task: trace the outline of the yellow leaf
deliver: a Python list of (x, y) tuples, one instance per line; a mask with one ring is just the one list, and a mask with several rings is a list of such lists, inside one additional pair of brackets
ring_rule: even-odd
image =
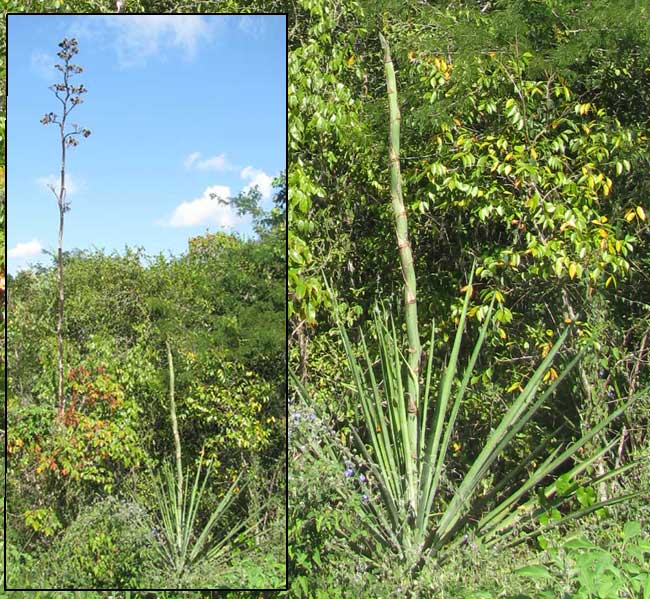
[(413, 50), (409, 51), (408, 56), (410, 62), (415, 62), (415, 54)]
[(533, 159), (537, 159), (538, 155), (538, 154), (535, 148), (534, 147), (530, 149), (530, 153)]
[(352, 55), (348, 58), (347, 63), (347, 65), (350, 66), (354, 65), (355, 59), (354, 55)]
[(641, 220), (644, 221), (645, 221), (646, 217), (644, 209), (640, 206), (637, 206), (636, 209), (636, 213)]
[(607, 231), (606, 230), (601, 228), (598, 232), (599, 232), (599, 234), (602, 238), (606, 238), (608, 235)]
[(577, 268), (575, 263), (571, 263), (569, 266), (568, 271), (570, 278), (572, 279), (575, 277)]
[(635, 211), (631, 209), (625, 214), (625, 217), (624, 217), (627, 222), (630, 222), (635, 219), (637, 215)]
[(499, 328), (499, 334), (501, 338), (505, 340), (507, 336), (505, 330), (501, 328)]
[(548, 372), (546, 373), (544, 377), (544, 381), (552, 381), (558, 378), (558, 374), (556, 370), (554, 368), (550, 368)]
[(603, 184), (603, 192), (605, 196), (608, 196), (611, 190), (612, 185), (612, 181), (608, 178), (607, 179)]
[(469, 285), (469, 284), (460, 289), (461, 292), (464, 293), (469, 289), (469, 296), (471, 297), (473, 294), (473, 285)]

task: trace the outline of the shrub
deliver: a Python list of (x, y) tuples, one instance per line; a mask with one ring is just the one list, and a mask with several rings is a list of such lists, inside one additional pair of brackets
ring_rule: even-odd
[(518, 570), (517, 574), (534, 579), (548, 580), (548, 585), (542, 596), (551, 598), (557, 596), (558, 586), (564, 593), (571, 592), (570, 597), (577, 599), (618, 599), (619, 597), (638, 598), (650, 596), (650, 569), (648, 557), (650, 553), (650, 538), (642, 533), (641, 524), (636, 521), (628, 521), (620, 532), (619, 538), (608, 543), (596, 544), (581, 534), (575, 534), (548, 549), (542, 563), (530, 565)]
[(147, 573), (152, 556), (152, 541), (157, 531), (151, 527), (147, 512), (137, 503), (110, 497), (84, 509), (78, 517), (43, 557), (42, 562), (46, 586), (77, 588), (118, 588), (148, 586), (143, 579)]

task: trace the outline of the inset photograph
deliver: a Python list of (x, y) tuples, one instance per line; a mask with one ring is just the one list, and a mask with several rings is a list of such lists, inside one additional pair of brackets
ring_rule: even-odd
[(282, 15), (9, 15), (7, 23), (7, 324), (6, 589), (117, 589), (233, 589), (272, 590), (286, 589), (286, 272), (286, 17)]

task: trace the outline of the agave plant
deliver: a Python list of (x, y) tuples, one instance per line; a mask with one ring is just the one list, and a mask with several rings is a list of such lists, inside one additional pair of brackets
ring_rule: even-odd
[(219, 503), (214, 509), (201, 529), (197, 530), (197, 518), (206, 486), (211, 474), (212, 462), (208, 463), (205, 474), (201, 479), (204, 454), (202, 449), (191, 490), (189, 488), (189, 476), (184, 476), (182, 464), (182, 451), (176, 413), (173, 358), (170, 344), (167, 340), (166, 345), (169, 370), (169, 383), (170, 415), (175, 448), (175, 468), (169, 463), (163, 464), (162, 475), (155, 477), (155, 489), (159, 512), (158, 516), (161, 533), (154, 547), (160, 556), (163, 571), (169, 571), (177, 588), (181, 588), (184, 578), (201, 564), (207, 562), (214, 567), (222, 566), (228, 558), (229, 551), (240, 537), (254, 532), (257, 527), (257, 520), (265, 505), (251, 511), (235, 525), (217, 537), (213, 534), (220, 519), (232, 509), (234, 501), (246, 485), (241, 482), (243, 471), (236, 477)]
[(175, 583), (180, 587), (183, 578), (202, 562), (208, 561), (211, 565), (218, 567), (224, 564), (233, 543), (238, 535), (249, 532), (254, 528), (257, 514), (252, 514), (215, 539), (213, 534), (219, 519), (228, 513), (243, 487), (241, 481), (242, 473), (238, 475), (201, 529), (196, 529), (197, 518), (203, 495), (211, 473), (211, 463), (202, 478), (201, 473), (204, 457), (201, 456), (190, 492), (188, 487), (189, 477), (185, 476), (185, 483), (180, 487), (172, 466), (167, 463), (163, 465), (162, 476), (156, 480), (156, 494), (162, 533), (155, 547), (166, 570), (171, 571)]
[[(576, 355), (549, 385), (543, 380), (572, 329), (567, 327), (485, 441), (483, 446), (449, 497), (442, 483), (449, 460), (449, 449), (459, 409), (465, 397), (491, 320), (491, 304), (463, 373), (459, 375), (459, 358), (472, 289), (474, 269), (470, 275), (457, 330), (448, 361), (438, 380), (433, 377), (435, 326), (433, 322), (425, 375), (420, 374), (421, 347), (417, 316), (416, 282), (402, 193), (399, 160), (399, 115), (395, 76), (388, 44), (381, 34), (390, 109), (390, 146), (391, 196), (403, 277), (407, 346), (404, 352), (401, 331), (385, 308), (378, 304), (373, 313), (379, 359), (375, 360), (362, 333), (358, 358), (335, 303), (334, 313), (347, 358), (355, 398), (360, 409), (362, 427), (350, 426), (355, 446), (369, 470), (378, 490), (377, 501), (362, 502), (360, 516), (371, 538), (383, 547), (390, 547), (412, 575), (431, 555), (443, 561), (447, 550), (473, 534), (488, 546), (524, 541), (525, 533), (514, 539), (511, 533), (523, 520), (542, 515), (536, 491), (544, 495), (545, 508), (559, 506), (576, 490), (579, 477), (614, 445), (616, 440), (593, 455), (585, 457), (584, 447), (630, 406), (630, 400), (567, 446), (553, 444), (553, 435), (501, 479), (491, 482), (495, 465), (512, 441), (563, 381), (582, 355)], [(561, 466), (570, 470), (562, 478), (572, 482), (559, 494), (556, 483), (541, 487)], [(626, 499), (620, 496), (567, 514), (561, 522)], [(308, 389), (292, 374), (295, 389), (309, 402)], [(590, 481), (601, 482), (631, 467), (627, 465)], [(331, 441), (323, 439), (330, 453), (339, 451)], [(431, 380), (441, 381), (435, 391)]]
[[(408, 358), (402, 350), (401, 335), (389, 313), (378, 305), (373, 317), (380, 360), (372, 358), (364, 334), (360, 335), (359, 359), (342, 321), (337, 315), (338, 328), (346, 353), (355, 396), (361, 411), (361, 427), (350, 426), (355, 447), (368, 467), (379, 492), (379, 501), (365, 503), (361, 517), (371, 537), (384, 547), (390, 547), (413, 573), (432, 554), (442, 561), (446, 552), (472, 534), (487, 546), (512, 544), (527, 539), (525, 534), (514, 539), (510, 533), (524, 521), (535, 520), (547, 509), (566, 503), (578, 486), (578, 478), (615, 444), (615, 440), (594, 455), (585, 457), (583, 448), (627, 408), (630, 402), (624, 404), (597, 425), (566, 446), (552, 444), (553, 435), (500, 480), (490, 482), (495, 466), (511, 442), (555, 391), (582, 356), (576, 355), (555, 379), (543, 388), (545, 376), (570, 332), (567, 327), (493, 430), (449, 498), (442, 482), (450, 461), (449, 450), (458, 413), (469, 386), (490, 323), (491, 307), (480, 329), (477, 340), (463, 373), (459, 375), (459, 357), (471, 290), (471, 278), (451, 352), (436, 389), (433, 384), (433, 352), (429, 350), (415, 430), (409, 426), (409, 398), (406, 392), (411, 371)], [(536, 492), (551, 475), (567, 464), (573, 464), (563, 478), (573, 482), (559, 494), (555, 482), (542, 488), (546, 506), (541, 507)], [(628, 496), (613, 498), (567, 514), (560, 523), (624, 500)], [(590, 482), (596, 484), (631, 468), (630, 463)], [(294, 385), (305, 400), (309, 401), (307, 389), (293, 376)], [(429, 348), (433, 350), (435, 339), (434, 322)], [(531, 535), (542, 532), (539, 526)]]

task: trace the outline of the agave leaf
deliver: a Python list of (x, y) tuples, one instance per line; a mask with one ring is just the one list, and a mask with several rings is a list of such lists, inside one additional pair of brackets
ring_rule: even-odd
[[(464, 477), (453, 498), (439, 522), (436, 533), (438, 546), (446, 543), (449, 531), (453, 528), (460, 518), (469, 511), (469, 503), (472, 496), (494, 462), (517, 431), (521, 429), (532, 416), (535, 410), (526, 410), (533, 401), (538, 387), (546, 371), (550, 366), (555, 355), (559, 350), (569, 331), (568, 327), (563, 333), (535, 372), (519, 396), (511, 405), (497, 427), (488, 438), (483, 448)], [(534, 403), (539, 405), (546, 394), (542, 394), (541, 399)], [(562, 373), (566, 377), (567, 369)], [(557, 385), (550, 385), (553, 389)]]
[[(445, 460), (459, 409), (481, 349), (489, 324), (494, 302), (494, 299), (491, 303), (469, 361), (459, 388), (456, 394), (448, 420), (444, 422), (445, 413), (441, 413), (441, 422), (445, 423), (440, 429), (429, 433), (429, 443), (423, 459), (421, 494), (422, 501), (418, 511), (418, 521), (417, 525), (419, 538), (423, 541), (429, 526), (429, 517), (431, 512), (433, 501), (437, 493), (441, 475), (445, 464)], [(456, 339), (459, 347), (464, 322), (469, 303), (473, 274), (472, 270), (457, 332)], [(438, 411), (446, 411), (447, 399)], [(452, 360), (457, 361), (458, 355), (452, 352)], [(437, 438), (441, 433), (443, 436), (441, 441)], [(451, 393), (451, 385), (447, 390)], [(426, 429), (422, 434), (427, 434)], [(432, 471), (434, 460), (435, 464)]]
[(535, 530), (522, 534), (513, 540), (500, 546), (505, 549), (516, 546), (532, 538), (549, 530), (579, 519), (602, 508), (610, 506), (617, 505), (644, 495), (644, 491), (639, 491), (610, 498), (578, 510), (573, 511), (556, 521), (543, 525), (539, 524)]
[(184, 476), (184, 486), (179, 490), (177, 477), (170, 464), (163, 464), (161, 475), (155, 478), (155, 489), (163, 535), (162, 541), (154, 546), (161, 559), (174, 573), (176, 583), (180, 584), (185, 572), (194, 567), (202, 560), (215, 560), (228, 549), (232, 537), (244, 530), (249, 531), (255, 525), (253, 521), (265, 506), (261, 506), (216, 540), (212, 538), (212, 533), (218, 521), (231, 507), (239, 492), (246, 487), (241, 482), (243, 472), (239, 474), (200, 531), (195, 531), (197, 516), (213, 465), (209, 464), (202, 477), (203, 457), (202, 454), (190, 489), (188, 476)]

